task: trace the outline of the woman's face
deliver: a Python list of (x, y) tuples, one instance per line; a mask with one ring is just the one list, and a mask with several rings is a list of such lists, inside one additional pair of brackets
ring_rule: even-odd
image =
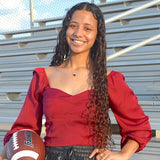
[(90, 52), (90, 50), (94, 43), (97, 36), (97, 21), (94, 17), (92, 13), (92, 12), (84, 10), (78, 10), (73, 13), (73, 14), (69, 25), (66, 32), (66, 37), (70, 50), (72, 54), (83, 53), (89, 54)]

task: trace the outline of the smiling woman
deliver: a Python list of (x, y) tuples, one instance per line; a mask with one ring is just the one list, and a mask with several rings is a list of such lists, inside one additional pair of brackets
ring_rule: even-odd
[[(5, 158), (8, 142), (13, 133), (21, 129), (31, 129), (40, 134), (42, 125), (42, 118), (44, 113), (46, 120), (45, 126), (46, 130), (44, 141), (46, 149), (46, 156), (45, 160), (96, 160), (127, 160), (136, 152), (142, 150), (151, 138), (151, 128), (147, 117), (138, 103), (137, 97), (126, 83), (124, 77), (120, 72), (112, 71), (108, 71), (106, 67), (106, 33), (104, 19), (102, 12), (95, 4), (84, 2), (73, 6), (67, 13), (63, 21), (62, 29), (59, 33), (56, 48), (50, 66), (46, 68), (36, 68), (33, 72), (33, 77), (22, 109), (17, 119), (9, 132), (5, 135), (4, 140), (5, 148), (1, 156)], [(121, 143), (121, 148), (120, 152), (114, 152), (110, 150), (113, 144), (111, 128), (111, 124), (109, 116), (109, 107), (112, 110), (117, 120), (122, 138)]]
[(66, 33), (66, 37), (70, 50), (71, 53), (69, 54), (77, 54), (75, 53), (87, 54), (86, 56), (88, 57), (88, 55), (90, 52), (90, 50), (94, 43), (97, 35), (97, 20), (96, 20), (91, 12), (84, 10), (77, 10), (73, 15), (67, 30)]

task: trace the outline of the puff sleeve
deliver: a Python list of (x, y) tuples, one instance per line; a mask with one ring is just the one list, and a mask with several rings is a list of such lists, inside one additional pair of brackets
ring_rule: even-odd
[(36, 131), (40, 136), (42, 124), (43, 107), (42, 102), (42, 94), (44, 89), (45, 83), (43, 73), (43, 69), (41, 68), (36, 68), (33, 72), (33, 77), (30, 84), (25, 100), (22, 108), (20, 112), (18, 117), (14, 123), (10, 131), (8, 132), (7, 133), (4, 138), (4, 146), (6, 142), (8, 142), (13, 133), (21, 129), (30, 129)]
[(134, 93), (129, 87), (126, 83), (125, 80), (124, 76), (119, 72), (114, 72), (114, 74), (110, 78), (108, 82), (109, 88), (109, 104), (112, 111), (118, 123), (120, 131), (121, 137), (122, 135), (121, 143), (121, 147), (123, 147), (127, 141), (128, 139), (132, 139), (138, 142), (139, 144), (139, 148), (137, 152), (143, 149), (147, 143), (148, 143), (152, 136), (152, 132), (151, 127), (149, 121), (149, 117), (145, 115), (141, 107), (138, 103), (138, 100)]

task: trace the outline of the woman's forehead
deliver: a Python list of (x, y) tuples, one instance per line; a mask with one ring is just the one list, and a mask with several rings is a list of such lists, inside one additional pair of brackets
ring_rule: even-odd
[(83, 22), (84, 24), (93, 25), (97, 25), (97, 21), (94, 16), (92, 12), (91, 11), (81, 10), (76, 10), (73, 14), (70, 22), (78, 22), (76, 23)]

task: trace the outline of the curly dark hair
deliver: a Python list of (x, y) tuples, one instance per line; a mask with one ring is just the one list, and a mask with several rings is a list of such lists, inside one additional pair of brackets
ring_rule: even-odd
[(108, 87), (108, 83), (106, 73), (107, 73), (106, 64), (106, 47), (105, 28), (105, 24), (103, 15), (101, 11), (95, 4), (86, 2), (82, 2), (74, 6), (67, 12), (66, 16), (63, 21), (62, 29), (59, 33), (56, 48), (55, 54), (52, 59), (50, 67), (51, 66), (57, 66), (61, 65), (64, 61), (64, 57), (68, 57), (69, 50), (69, 46), (65, 37), (66, 37), (66, 31), (68, 27), (73, 14), (76, 10), (84, 10), (92, 12), (93, 15), (97, 21), (97, 36), (94, 44), (91, 49), (89, 57), (89, 68), (92, 74), (91, 78), (92, 82), (91, 90), (90, 101), (88, 108), (89, 112), (89, 117), (90, 131), (95, 135), (94, 138), (94, 143), (96, 147), (101, 148), (105, 148), (111, 145), (112, 140), (111, 135), (112, 135), (111, 128), (111, 124), (109, 116), (109, 108)]

